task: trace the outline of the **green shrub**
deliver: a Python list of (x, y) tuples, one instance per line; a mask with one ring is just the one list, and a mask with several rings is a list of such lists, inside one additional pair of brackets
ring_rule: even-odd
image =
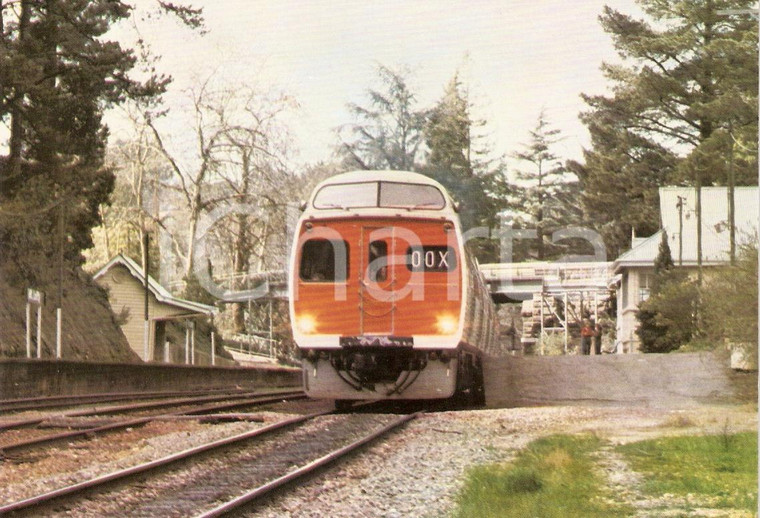
[(697, 334), (697, 319), (699, 292), (696, 281), (690, 278), (685, 271), (672, 269), (657, 274), (651, 297), (640, 304), (637, 316), (640, 324), (636, 331), (641, 341), (641, 351), (648, 353), (664, 353), (673, 351), (692, 340)]
[(705, 281), (703, 308), (703, 321), (706, 335), (714, 342), (722, 344), (723, 338), (735, 343), (749, 343), (757, 345), (758, 315), (758, 249), (756, 244), (741, 247), (735, 266), (721, 267), (710, 272)]

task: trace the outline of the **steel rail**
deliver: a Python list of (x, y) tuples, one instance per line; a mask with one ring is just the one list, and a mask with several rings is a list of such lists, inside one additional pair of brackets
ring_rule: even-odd
[(160, 459), (108, 474), (29, 498), (0, 506), (0, 514), (24, 510), (45, 504), (86, 491), (99, 488), (116, 481), (121, 481), (139, 474), (143, 474), (198, 455), (267, 434), (283, 428), (319, 417), (333, 413), (333, 411), (324, 411), (303, 416), (299, 416), (271, 424), (261, 428), (185, 450)]
[(330, 464), (372, 441), (400, 427), (406, 423), (422, 415), (424, 411), (405, 415), (362, 438), (350, 444), (323, 456), (311, 462), (234, 499), (199, 515), (195, 518), (213, 518), (221, 516), (236, 510), (258, 499), (268, 495), (280, 487)]
[(153, 421), (172, 416), (195, 416), (215, 411), (247, 406), (262, 405), (279, 402), (283, 400), (301, 399), (307, 397), (301, 392), (296, 393), (285, 393), (267, 397), (261, 397), (230, 403), (208, 405), (190, 410), (144, 417), (115, 423), (111, 423), (94, 427), (38, 437), (33, 439), (0, 445), (0, 458), (11, 452), (64, 440), (106, 432), (110, 432), (137, 426), (141, 426)]
[(133, 399), (153, 399), (210, 394), (234, 394), (244, 392), (240, 389), (218, 389), (186, 391), (123, 392), (70, 395), (64, 395), (21, 398), (0, 400), (0, 412), (16, 412), (46, 408), (51, 408), (103, 402), (112, 402)]
[[(67, 412), (53, 417), (82, 417), (105, 414), (117, 413), (136, 410), (143, 410), (155, 408), (162, 408), (197, 403), (220, 401), (231, 399), (241, 399), (265, 395), (265, 394), (253, 392), (247, 392), (228, 395), (219, 395), (202, 397), (175, 399), (167, 401), (145, 403), (126, 405), (122, 405), (78, 411)], [(52, 416), (45, 416), (4, 423), (0, 423), (0, 431), (28, 426), (33, 426), (41, 423)], [(283, 395), (289, 392), (282, 392)]]

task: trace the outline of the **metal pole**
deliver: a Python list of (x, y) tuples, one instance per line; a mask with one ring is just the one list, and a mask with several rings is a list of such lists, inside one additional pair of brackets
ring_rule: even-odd
[(56, 311), (56, 337), (57, 335), (56, 344), (56, 359), (61, 359), (62, 355), (62, 345), (61, 341), (62, 333), (62, 310), (59, 306)]
[(272, 300), (270, 297), (269, 302), (268, 312), (269, 320), (269, 346), (270, 358), (274, 357), (273, 336), (273, 315)]
[(64, 213), (65, 204), (61, 203), (59, 210), (59, 268), (58, 291), (58, 304), (56, 312), (56, 359), (60, 359), (62, 351), (62, 306), (63, 288), (64, 256), (64, 240), (65, 236)]
[(566, 291), (563, 295), (564, 311), (564, 354), (566, 355), (568, 351), (568, 306), (567, 308), (568, 300), (568, 295)]
[(190, 330), (191, 342), (191, 361), (192, 365), (195, 365), (195, 326), (193, 325)]
[(28, 301), (26, 304), (26, 357), (31, 359), (31, 305)]
[(679, 243), (678, 262), (679, 266), (682, 266), (683, 248), (683, 212), (684, 202), (685, 198), (679, 195), (678, 198), (677, 206), (679, 214)]
[(38, 304), (37, 309), (37, 358), (40, 359), (41, 357), (42, 333), (42, 306)]
[(735, 186), (734, 163), (733, 149), (734, 145), (732, 127), (732, 121), (729, 119), (729, 136), (730, 142), (728, 172), (728, 201), (729, 223), (730, 257), (730, 264), (735, 266), (736, 258), (735, 225)]
[(149, 313), (149, 255), (148, 251), (149, 243), (149, 235), (147, 231), (143, 231), (143, 257), (144, 279), (144, 357), (144, 361), (149, 361), (149, 348), (150, 336)]
[(598, 323), (598, 292), (594, 291), (594, 317), (595, 323), (599, 324)]
[(215, 353), (216, 349), (215, 340), (215, 333), (213, 330), (211, 333), (211, 365), (215, 367)]
[(703, 275), (702, 268), (703, 261), (702, 250), (702, 214), (701, 191), (701, 176), (698, 170), (697, 175), (696, 200), (697, 237), (697, 252), (698, 274), (698, 284), (701, 288)]
[(186, 325), (185, 349), (185, 364), (189, 364), (190, 362), (190, 356), (189, 358), (190, 350), (189, 352), (190, 344), (190, 331), (189, 326)]
[(541, 351), (541, 355), (543, 355), (544, 349), (544, 319), (544, 294), (543, 291), (540, 295), (541, 298), (540, 303), (540, 331)]

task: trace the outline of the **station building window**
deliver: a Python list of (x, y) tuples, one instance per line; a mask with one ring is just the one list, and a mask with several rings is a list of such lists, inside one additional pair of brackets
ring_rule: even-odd
[(652, 284), (655, 277), (651, 274), (641, 274), (639, 280), (639, 302), (646, 301), (649, 297), (651, 293)]

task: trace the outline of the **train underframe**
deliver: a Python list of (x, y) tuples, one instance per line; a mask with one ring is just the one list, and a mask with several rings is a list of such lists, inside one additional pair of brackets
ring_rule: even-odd
[(349, 347), (338, 349), (303, 349), (303, 380), (306, 391), (310, 397), (322, 399), (335, 399), (337, 408), (343, 407), (356, 400), (402, 399), (406, 400), (453, 399), (468, 405), (484, 405), (485, 399), (482, 353), (478, 350), (461, 343), (456, 349), (423, 350), (404, 347)]

